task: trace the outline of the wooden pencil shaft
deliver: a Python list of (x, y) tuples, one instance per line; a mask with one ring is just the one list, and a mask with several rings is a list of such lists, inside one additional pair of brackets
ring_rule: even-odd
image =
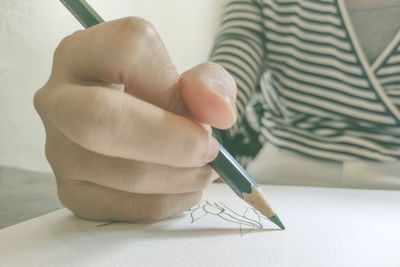
[(257, 187), (258, 185), (256, 181), (252, 177), (233, 157), (220, 143), (219, 152), (215, 160), (210, 163), (210, 164), (223, 179), (233, 190), (239, 197), (243, 198), (243, 193), (250, 194), (252, 191), (252, 187)]
[(252, 192), (249, 194), (244, 193), (243, 195), (243, 199), (249, 204), (264, 215), (269, 218), (275, 215), (275, 213), (269, 204), (264, 194), (259, 186), (252, 186)]

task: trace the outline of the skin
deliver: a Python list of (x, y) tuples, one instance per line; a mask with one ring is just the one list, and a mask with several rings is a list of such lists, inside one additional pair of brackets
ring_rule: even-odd
[(218, 151), (218, 144), (211, 134), (210, 126), (225, 129), (231, 127), (236, 119), (236, 86), (232, 77), (219, 65), (209, 62), (201, 64), (179, 75), (174, 66), (163, 43), (152, 25), (144, 19), (129, 17), (97, 25), (86, 30), (76, 32), (62, 40), (55, 52), (51, 76), (45, 85), (37, 91), (34, 97), (34, 105), (42, 120), (46, 131), (46, 156), (56, 176), (59, 196), (62, 203), (78, 216), (91, 220), (132, 221), (151, 221), (163, 219), (179, 213), (198, 203), (204, 190), (217, 176), (207, 163), (214, 159)]

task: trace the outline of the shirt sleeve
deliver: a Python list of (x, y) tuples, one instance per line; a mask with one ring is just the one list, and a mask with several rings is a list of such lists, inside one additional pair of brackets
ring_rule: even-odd
[(251, 128), (247, 119), (246, 112), (249, 102), (254, 96), (258, 90), (260, 77), (263, 68), (264, 54), (264, 39), (262, 15), (261, 3), (257, 0), (230, 0), (226, 5), (222, 20), (222, 25), (216, 37), (214, 45), (211, 53), (210, 60), (223, 66), (235, 79), (238, 89), (237, 107), (238, 111), (238, 121), (231, 129), (223, 131), (217, 130), (216, 135), (228, 150), (240, 161), (246, 161), (252, 159), (261, 147), (258, 136), (260, 134), (256, 132)]

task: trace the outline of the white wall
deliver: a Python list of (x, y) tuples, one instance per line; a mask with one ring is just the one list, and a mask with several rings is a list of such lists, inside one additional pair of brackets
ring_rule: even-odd
[[(46, 171), (50, 170), (44, 155), (44, 131), (41, 122), (32, 105), (32, 98), (34, 93), (47, 79), (50, 72), (53, 51), (62, 38), (81, 27), (72, 15), (57, 0), (0, 0), (0, 165), (14, 166), (28, 169)], [(144, 17), (155, 25), (169, 50), (172, 58), (179, 71), (183, 71), (207, 59), (214, 36), (217, 30), (224, 0), (117, 0), (113, 1), (101, 0), (88, 1), (105, 20), (132, 15)]]

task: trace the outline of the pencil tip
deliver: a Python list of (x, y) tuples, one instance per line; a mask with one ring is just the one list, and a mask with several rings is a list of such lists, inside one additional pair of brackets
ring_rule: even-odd
[(268, 218), (279, 227), (281, 228), (279, 229), (285, 230), (285, 227), (277, 215), (276, 214), (271, 217)]

